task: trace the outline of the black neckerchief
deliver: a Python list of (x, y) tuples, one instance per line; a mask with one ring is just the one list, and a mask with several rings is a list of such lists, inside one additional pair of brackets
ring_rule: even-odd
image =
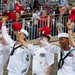
[(15, 47), (17, 43), (17, 41), (14, 45), (12, 50), (11, 51), (10, 56), (12, 56), (17, 48), (21, 47), (23, 45), (20, 45), (16, 47)]
[(75, 50), (75, 49), (70, 50), (65, 56), (63, 59), (63, 49), (61, 49), (60, 58), (58, 65), (58, 69), (61, 69), (64, 64), (64, 60), (68, 57), (71, 52)]

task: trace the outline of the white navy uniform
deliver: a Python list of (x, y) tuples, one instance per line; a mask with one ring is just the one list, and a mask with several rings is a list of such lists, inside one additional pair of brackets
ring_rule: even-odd
[(3, 75), (3, 71), (7, 61), (9, 56), (9, 46), (5, 46), (0, 43), (0, 75)]
[[(13, 55), (11, 56), (10, 57), (8, 65), (8, 68), (7, 68), (9, 72), (8, 71), (8, 75), (26, 75), (26, 74), (28, 71), (29, 66), (30, 62), (30, 54), (26, 48), (22, 46), (23, 47), (20, 47), (15, 50)], [(6, 26), (3, 25), (2, 28), (2, 33), (5, 40), (10, 47), (10, 55), (11, 53), (11, 52), (15, 43), (16, 42), (12, 40), (8, 34), (6, 30)], [(14, 46), (16, 47), (19, 45), (17, 44)]]
[[(64, 63), (62, 67), (62, 68), (59, 69), (57, 75), (74, 75), (75, 73), (75, 50), (73, 51), (72, 51), (70, 55), (66, 57), (65, 61), (64, 59)], [(42, 46), (43, 44), (46, 49), (47, 50), (56, 54), (58, 54), (58, 63), (60, 59), (60, 55), (61, 51), (60, 53), (61, 49), (59, 46), (49, 44), (49, 43), (44, 40), (42, 42), (41, 40)], [(71, 46), (69, 51), (67, 51), (63, 50), (63, 59), (65, 55), (71, 50), (75, 48), (72, 47)]]
[(46, 75), (46, 74), (48, 67), (54, 63), (54, 54), (47, 51), (47, 49), (46, 51), (44, 47), (34, 46), (30, 44), (28, 45), (28, 49), (33, 56), (33, 60), (32, 69), (32, 75)]

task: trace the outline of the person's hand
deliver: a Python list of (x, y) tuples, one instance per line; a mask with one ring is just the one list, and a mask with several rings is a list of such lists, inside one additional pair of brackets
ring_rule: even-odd
[(17, 34), (18, 39), (22, 38), (20, 36), (20, 31), (15, 31), (16, 36)]
[(9, 18), (5, 16), (3, 17), (2, 18), (3, 23), (7, 23), (6, 22), (8, 19)]
[(45, 37), (40, 37), (40, 42), (42, 46), (46, 49), (49, 49), (49, 44)]
[(68, 29), (70, 29), (71, 31), (73, 24), (70, 20), (69, 21), (68, 19), (67, 25)]

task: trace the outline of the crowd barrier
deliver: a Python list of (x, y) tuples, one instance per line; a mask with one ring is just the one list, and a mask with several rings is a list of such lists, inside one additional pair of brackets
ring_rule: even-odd
[[(58, 19), (58, 18), (53, 17), (51, 21), (49, 17), (46, 21), (46, 19), (43, 19), (39, 21), (38, 21), (35, 25), (33, 20), (31, 16), (31, 20), (27, 20), (24, 18), (22, 18), (22, 22), (23, 28), (27, 30), (29, 32), (29, 36), (28, 39), (30, 43), (32, 40), (32, 44), (33, 42), (36, 43), (35, 40), (37, 39), (38, 33), (38, 29), (45, 25), (51, 28), (52, 30), (52, 35), (51, 33), (52, 38), (51, 41), (57, 41), (58, 40), (57, 36), (59, 32), (60, 34), (62, 28), (63, 33), (64, 32), (68, 32), (68, 30), (66, 24), (69, 18), (69, 16), (67, 16), (63, 17), (63, 18), (62, 22), (63, 21), (61, 25), (60, 23), (57, 27)], [(14, 24), (10, 21), (8, 21), (6, 27), (7, 25), (7, 29), (9, 34), (12, 38), (12, 39), (16, 40), (16, 37), (12, 29), (13, 25)], [(40, 22), (43, 21), (45, 22)]]

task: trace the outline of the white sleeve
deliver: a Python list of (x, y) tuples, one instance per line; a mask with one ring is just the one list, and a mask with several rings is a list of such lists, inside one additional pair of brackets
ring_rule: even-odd
[(73, 66), (75, 72), (75, 54), (73, 57)]
[(46, 60), (49, 67), (51, 65), (54, 64), (54, 54), (47, 51), (46, 58)]
[(7, 32), (6, 27), (5, 25), (2, 25), (2, 33), (3, 37), (8, 45), (9, 45), (13, 43), (13, 41), (10, 37)]
[(29, 52), (33, 55), (34, 54), (34, 50), (36, 50), (36, 47), (34, 45), (30, 44), (29, 43), (28, 48)]
[(21, 68), (21, 75), (26, 75), (28, 71), (30, 64), (30, 60), (31, 56), (29, 52), (25, 51), (23, 53), (23, 62)]
[(3, 49), (3, 46), (0, 41), (0, 53), (1, 53)]
[(4, 51), (3, 49), (4, 58), (3, 56), (4, 60), (4, 66), (5, 66), (8, 60), (10, 50), (9, 46), (7, 46), (3, 47)]
[(53, 45), (52, 45), (49, 43), (44, 39), (40, 40), (41, 43), (45, 49), (53, 53), (58, 54), (59, 54), (60, 50), (61, 50), (59, 46)]
[(53, 53), (58, 54), (59, 54), (60, 50), (61, 50), (59, 46), (49, 44), (48, 52), (49, 51)]

